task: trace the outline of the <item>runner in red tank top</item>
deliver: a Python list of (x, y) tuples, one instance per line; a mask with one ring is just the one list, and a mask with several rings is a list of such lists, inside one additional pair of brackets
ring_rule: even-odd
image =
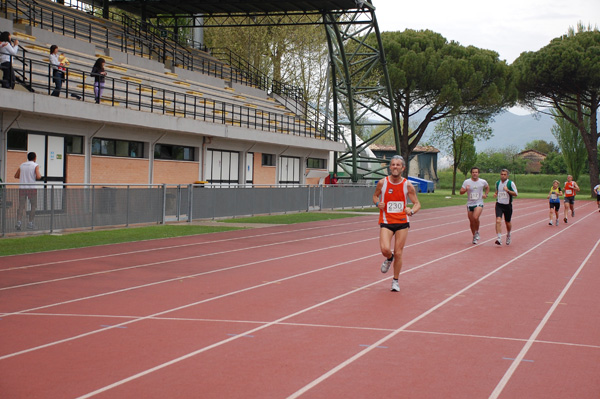
[[(382, 254), (386, 259), (381, 266), (382, 273), (387, 273), (393, 261), (394, 269), (394, 276), (391, 290), (396, 292), (400, 291), (398, 280), (402, 265), (402, 253), (408, 234), (409, 226), (409, 217), (419, 211), (420, 206), (415, 189), (411, 182), (401, 176), (405, 168), (405, 161), (400, 155), (394, 155), (389, 163), (390, 175), (379, 181), (373, 196), (373, 201), (380, 210), (380, 246)], [(395, 234), (394, 252), (391, 249), (391, 241)], [(413, 208), (408, 207), (407, 198), (412, 202)]]
[(574, 201), (576, 193), (581, 190), (575, 181), (573, 181), (573, 176), (569, 175), (567, 177), (567, 182), (565, 182), (564, 190), (564, 222), (568, 224), (569, 209), (571, 213), (571, 217), (574, 217)]

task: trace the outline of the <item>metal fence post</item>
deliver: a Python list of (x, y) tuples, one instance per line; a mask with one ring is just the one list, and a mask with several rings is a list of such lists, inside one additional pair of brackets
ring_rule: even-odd
[(54, 185), (51, 185), (50, 192), (51, 197), (50, 202), (51, 209), (50, 222), (50, 233), (54, 232), (53, 231), (54, 213), (55, 204), (54, 203)]
[(6, 205), (8, 194), (8, 190), (7, 190), (5, 185), (2, 184), (0, 187), (1, 212), (2, 223), (1, 230), (2, 228), (1, 235), (3, 237), (4, 237), (6, 230)]
[(188, 207), (189, 205), (188, 216), (188, 221), (190, 224), (193, 220), (192, 209), (193, 211), (193, 186), (194, 185), (190, 184), (188, 186), (188, 196), (189, 202)]
[(126, 200), (126, 227), (130, 226), (129, 225), (129, 212), (130, 194), (130, 187), (131, 186), (127, 185)]
[(162, 219), (161, 224), (163, 224), (164, 226), (166, 219), (166, 200), (167, 188), (166, 184), (164, 184), (162, 185), (163, 189), (163, 194), (162, 199), (163, 197), (162, 204)]
[(91, 198), (91, 230), (94, 230), (94, 226), (95, 200), (95, 185), (92, 185)]
[(181, 208), (181, 185), (178, 185), (177, 188), (177, 192), (176, 201), (177, 199), (176, 206), (176, 218), (178, 222), (180, 221), (180, 217), (181, 211), (180, 206)]

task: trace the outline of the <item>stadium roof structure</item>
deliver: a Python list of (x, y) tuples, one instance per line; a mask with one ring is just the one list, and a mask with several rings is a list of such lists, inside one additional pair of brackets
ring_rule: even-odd
[(360, 0), (300, 0), (296, 1), (280, 0), (108, 0), (109, 6), (114, 6), (138, 14), (144, 11), (149, 18), (159, 15), (196, 15), (201, 14), (208, 15), (270, 13), (283, 13), (344, 11), (361, 8), (366, 1)]
[[(322, 24), (325, 28), (331, 65), (330, 82), (332, 90), (328, 103), (332, 104), (324, 115), (325, 121), (334, 120), (334, 138), (345, 142), (347, 151), (334, 154), (335, 172), (339, 166), (356, 182), (362, 179), (379, 179), (387, 174), (387, 168), (380, 166), (381, 159), (371, 157), (367, 150), (377, 139), (392, 130), (397, 150), (401, 149), (399, 129), (395, 113), (382, 110), (382, 104), (387, 104), (390, 110), (394, 109), (392, 91), (380, 34), (375, 15), (375, 8), (370, 0), (166, 0), (103, 0), (105, 13), (108, 7), (115, 7), (141, 15), (143, 20), (150, 18), (164, 19), (173, 16), (177, 26), (182, 27), (187, 22), (177, 21), (184, 15), (190, 18), (187, 27), (234, 26), (252, 26)], [(359, 128), (368, 125), (379, 130), (365, 141), (357, 139)], [(366, 115), (376, 115), (380, 121), (371, 122)], [(369, 37), (375, 37), (377, 45), (369, 43)], [(346, 43), (353, 43), (347, 50)], [(368, 84), (375, 79), (378, 83)]]

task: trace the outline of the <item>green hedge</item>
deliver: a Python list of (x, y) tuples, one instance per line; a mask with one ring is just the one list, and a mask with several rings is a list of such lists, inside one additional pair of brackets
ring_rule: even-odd
[[(522, 174), (512, 175), (509, 178), (514, 181), (519, 192), (528, 193), (545, 193), (549, 191), (554, 179), (560, 181), (560, 187), (563, 187), (566, 180), (566, 175), (523, 174)], [(452, 171), (442, 171), (438, 173), (439, 181), (436, 186), (436, 188), (452, 190)], [(577, 182), (583, 193), (589, 193), (590, 181), (589, 175), (582, 175)], [(493, 186), (500, 177), (498, 173), (481, 173), (480, 177), (486, 180), (492, 187), (492, 191), (494, 190)], [(456, 177), (456, 187), (457, 193), (465, 179), (464, 175), (458, 173)]]

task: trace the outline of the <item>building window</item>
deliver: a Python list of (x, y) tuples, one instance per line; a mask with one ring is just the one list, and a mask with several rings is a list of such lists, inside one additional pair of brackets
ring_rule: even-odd
[(28, 139), (29, 134), (58, 137), (64, 137), (64, 140), (67, 154), (83, 154), (83, 144), (84, 138), (81, 136), (76, 136), (56, 134), (45, 132), (33, 131), (17, 129), (11, 129), (7, 135), (7, 150), (18, 150), (27, 151)]
[(272, 154), (264, 154), (263, 152), (262, 157), (262, 166), (275, 166), (275, 156)]
[(71, 154), (83, 154), (83, 137), (79, 136), (66, 136), (65, 139), (66, 149), (66, 153)]
[(325, 159), (311, 158), (307, 158), (307, 168), (316, 169), (326, 169), (327, 160)]
[(139, 158), (143, 158), (143, 143), (139, 142), (119, 140), (107, 139), (94, 138), (92, 142), (92, 155), (98, 155), (122, 157)]
[(180, 146), (176, 145), (156, 144), (154, 150), (154, 155), (155, 159), (173, 160), (190, 161), (195, 161), (195, 148), (193, 147)]
[(12, 129), (8, 132), (7, 143), (7, 150), (20, 150), (27, 151), (27, 145), (28, 135), (26, 130)]

